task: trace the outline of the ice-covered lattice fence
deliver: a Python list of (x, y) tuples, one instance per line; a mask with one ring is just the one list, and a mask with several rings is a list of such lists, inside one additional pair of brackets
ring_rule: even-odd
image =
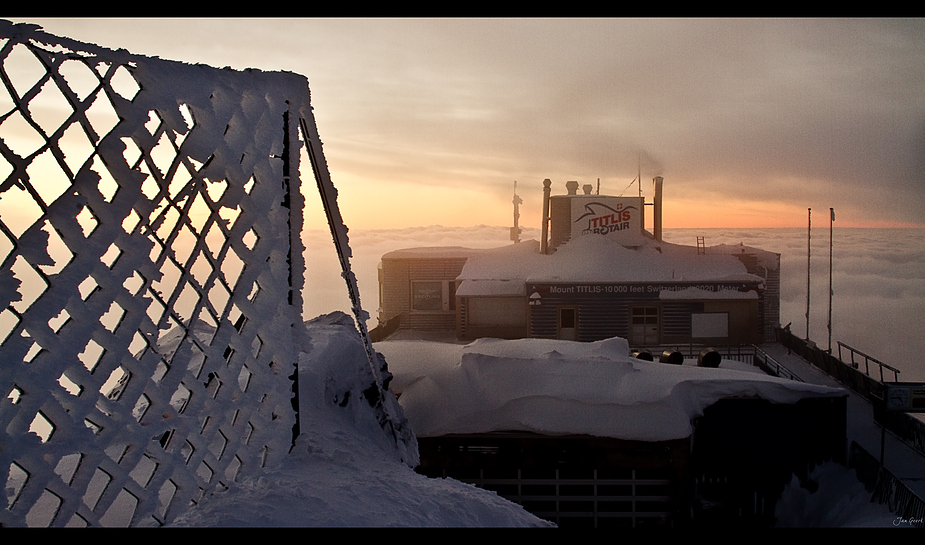
[[(303, 262), (300, 238), (303, 202), (299, 189), (299, 157), (307, 149), (320, 189), (334, 195), (315, 130), (306, 78), (294, 74), (218, 69), (143, 57), (47, 35), (35, 27), (0, 21), (0, 386), (0, 482), (5, 492), (0, 518), (2, 526), (158, 525), (167, 522), (207, 492), (285, 455), (294, 437), (293, 378), (301, 325)], [(342, 227), (336, 208), (328, 214)]]

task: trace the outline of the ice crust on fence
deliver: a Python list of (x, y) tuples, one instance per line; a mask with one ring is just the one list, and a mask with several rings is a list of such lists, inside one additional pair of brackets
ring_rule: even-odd
[[(303, 142), (324, 203), (358, 321), (364, 317), (349, 261), (350, 249), (312, 113), (307, 79), (296, 74), (220, 69), (144, 57), (44, 34), (38, 27), (0, 22), (0, 387), (0, 481), (8, 495), (0, 516), (4, 526), (157, 525), (169, 521), (208, 492), (285, 458), (297, 429), (293, 380), (304, 337), (301, 314), (304, 269), (299, 161)], [(366, 335), (370, 370), (380, 401), (381, 423), (399, 450), (407, 436), (383, 399), (379, 366)]]

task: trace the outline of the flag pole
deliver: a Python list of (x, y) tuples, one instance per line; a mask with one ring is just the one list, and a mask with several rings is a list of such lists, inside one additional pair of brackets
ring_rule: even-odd
[(807, 281), (806, 304), (806, 333), (805, 340), (809, 340), (810, 307), (810, 271), (811, 249), (811, 208), (808, 208), (808, 220), (807, 243)]
[(835, 218), (834, 208), (830, 208), (830, 240), (829, 263), (829, 297), (828, 320), (828, 353), (832, 354), (832, 313), (833, 285), (833, 226)]

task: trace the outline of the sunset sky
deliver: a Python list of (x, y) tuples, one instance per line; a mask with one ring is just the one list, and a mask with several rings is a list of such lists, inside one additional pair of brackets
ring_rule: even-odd
[[(346, 224), (357, 229), (427, 226), (511, 225), (513, 181), (523, 199), (521, 225), (539, 227), (543, 178), (552, 179), (554, 195), (564, 193), (566, 180), (601, 185), (601, 194), (638, 194), (634, 178), (641, 167), (643, 195), (651, 201), (653, 176), (665, 177), (665, 227), (794, 227), (806, 225), (807, 208), (813, 207), (814, 221), (827, 222), (827, 208), (835, 207), (839, 226), (925, 226), (925, 20), (853, 19), (42, 19), (12, 19), (39, 24), (49, 33), (145, 55), (222, 67), (292, 71), (309, 78), (316, 119)], [(306, 228), (323, 228), (323, 216), (308, 214)]]

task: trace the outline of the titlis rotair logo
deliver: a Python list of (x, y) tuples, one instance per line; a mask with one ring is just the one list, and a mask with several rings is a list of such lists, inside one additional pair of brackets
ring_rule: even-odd
[(622, 202), (613, 207), (600, 202), (591, 202), (584, 205), (585, 212), (574, 221), (575, 224), (582, 224), (587, 221), (587, 226), (583, 228), (582, 234), (597, 234), (606, 235), (611, 233), (630, 229), (630, 223), (633, 210), (639, 210), (634, 206), (623, 206)]

